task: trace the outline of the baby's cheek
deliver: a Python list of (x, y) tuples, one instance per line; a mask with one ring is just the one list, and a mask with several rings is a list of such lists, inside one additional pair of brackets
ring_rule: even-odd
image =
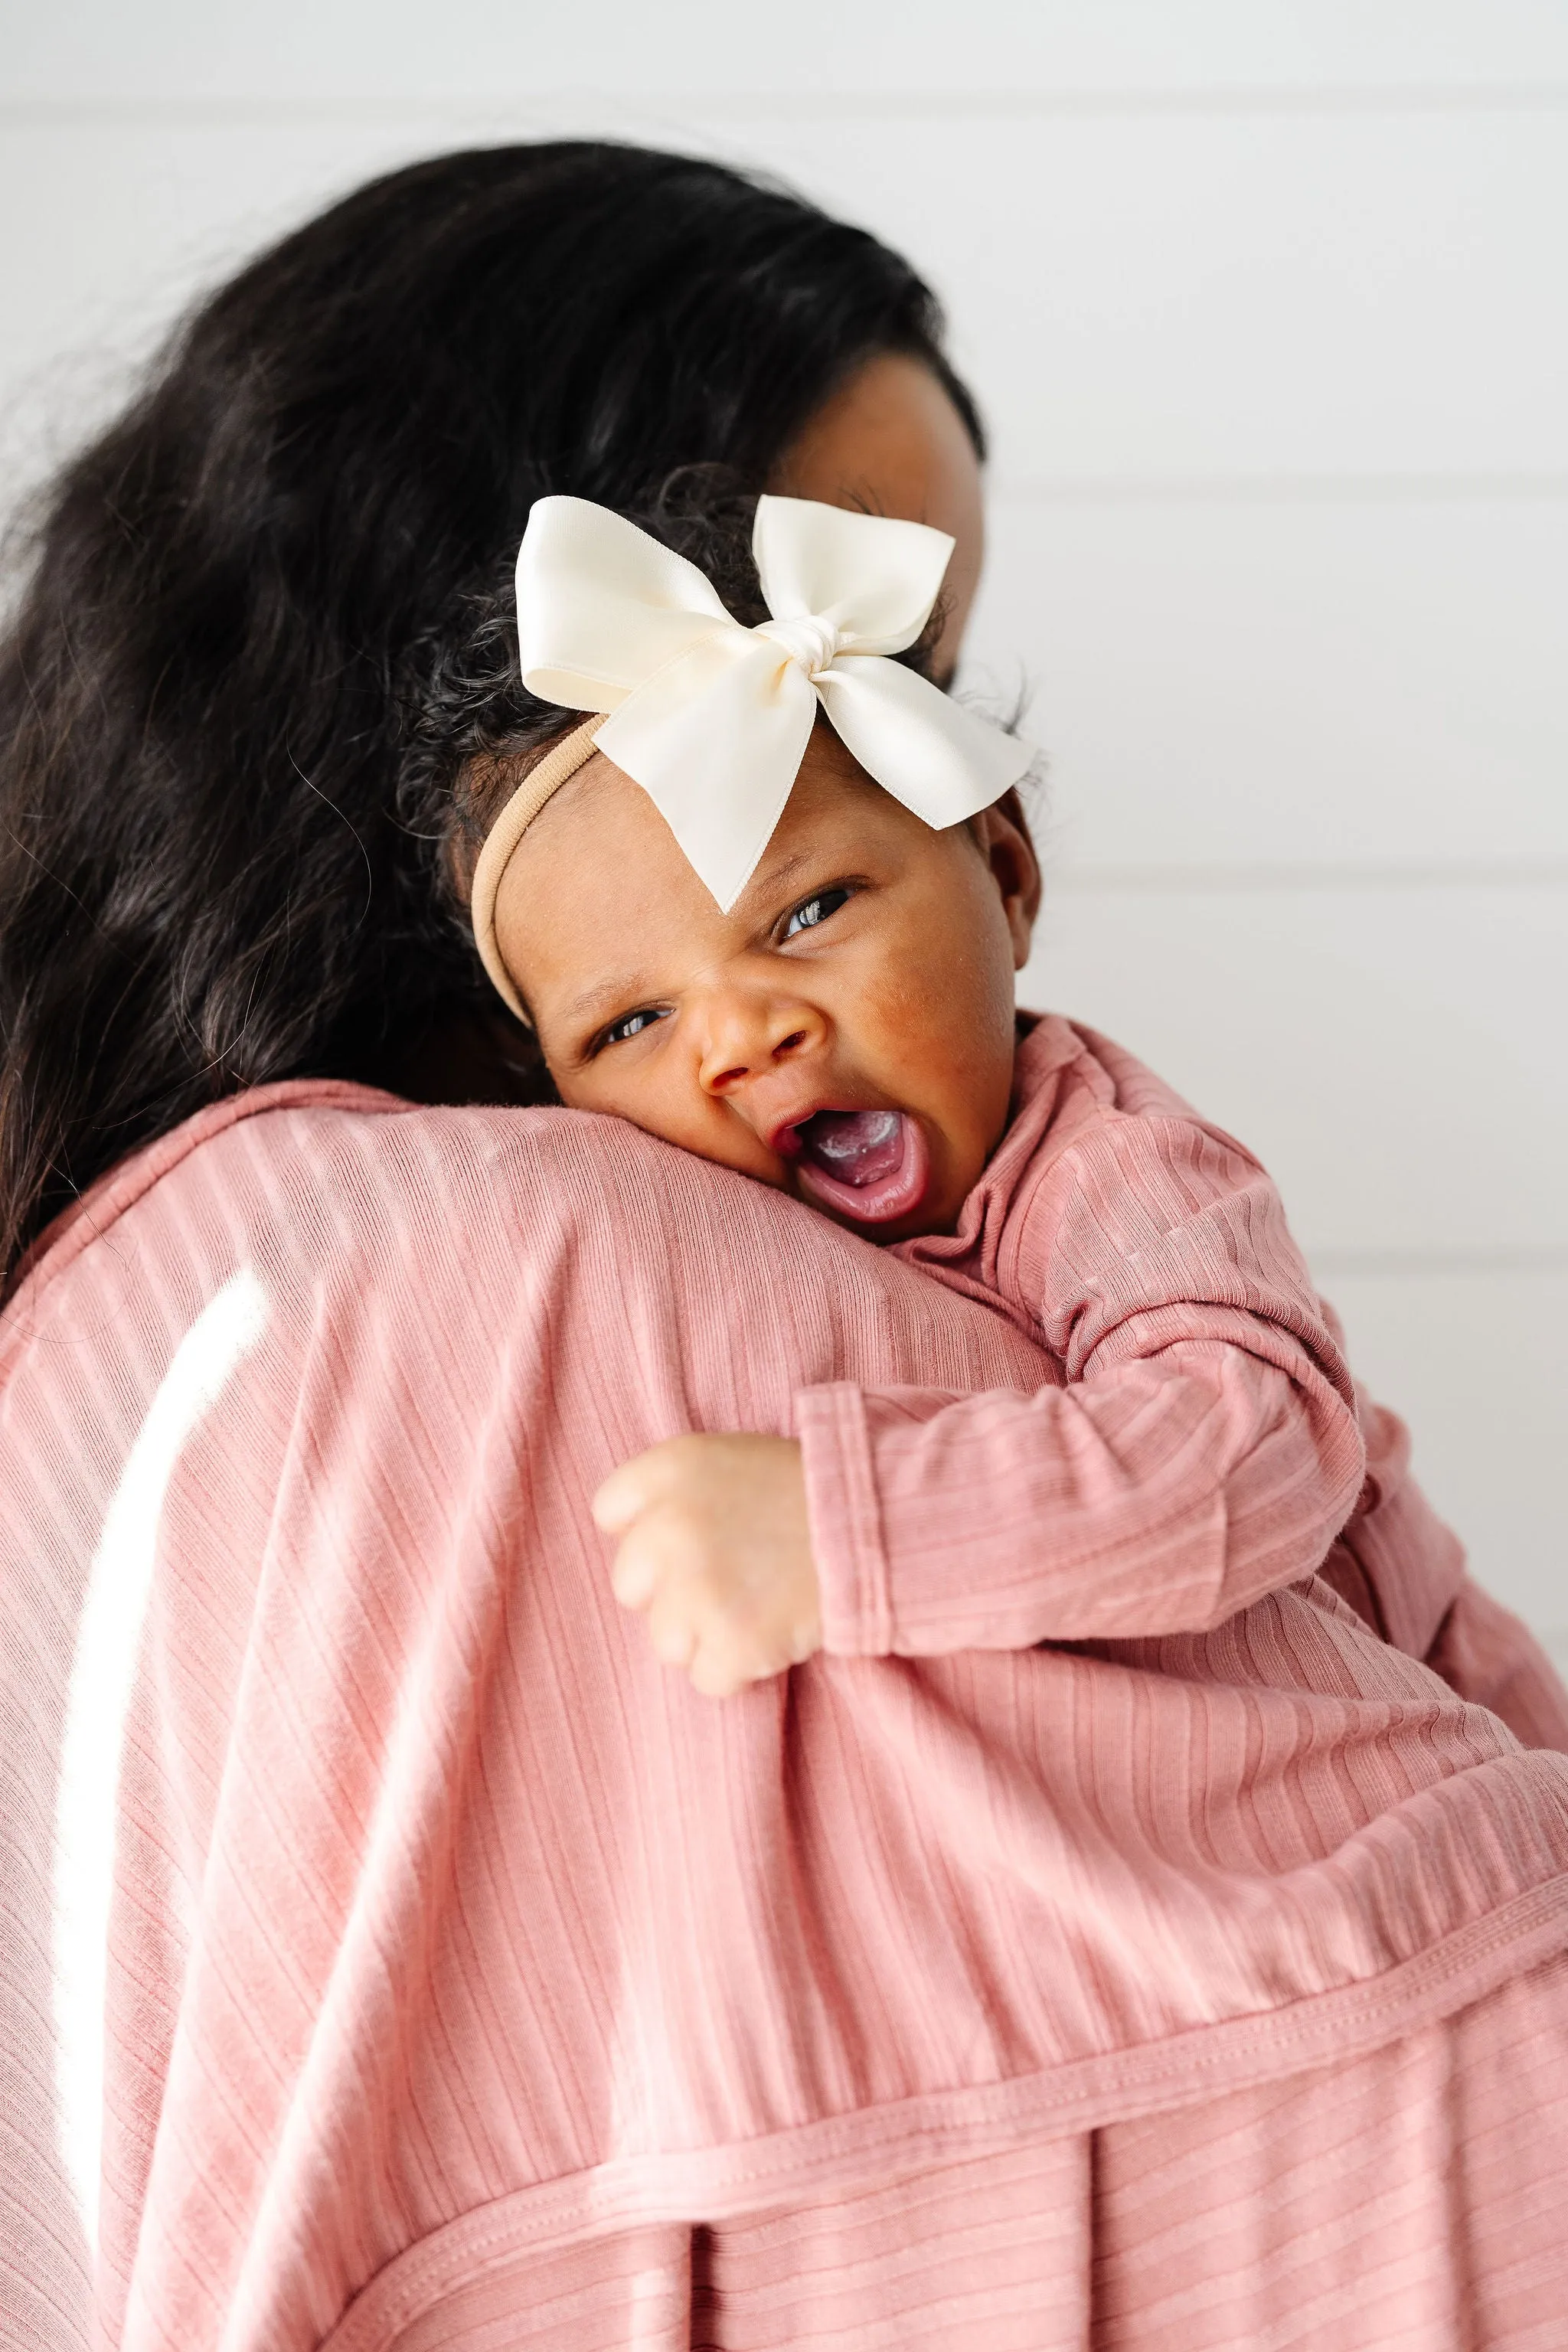
[(851, 1028), (858, 1028), (865, 1042), (878, 1041), (895, 1050), (907, 1050), (913, 1044), (928, 1050), (934, 1033), (952, 1015), (952, 1007), (944, 1004), (941, 975), (912, 955), (892, 955), (880, 959), (860, 977), (848, 1008)]
[(1005, 1127), (1013, 1087), (1016, 1039), (1011, 992), (1004, 1005), (973, 1002), (962, 1007), (950, 1003), (940, 1009), (926, 1045), (926, 1070), (932, 1111), (942, 1126), (952, 1154), (952, 1174), (964, 1192), (977, 1180)]
[(788, 1182), (782, 1164), (744, 1121), (723, 1106), (698, 1093), (694, 1102), (640, 1097), (630, 1092), (617, 1098), (580, 1105), (622, 1117), (654, 1137), (716, 1164), (782, 1188)]
[[(943, 971), (918, 970), (881, 980), (864, 998), (867, 1039), (885, 1056), (892, 1075), (930, 1093), (939, 1091), (957, 1107), (987, 1100), (994, 1088), (996, 1066), (1005, 1063), (1010, 1085), (1013, 1016), (1010, 992), (1006, 1003), (997, 1003), (994, 991), (961, 955)], [(926, 1107), (911, 1097), (911, 1107)]]

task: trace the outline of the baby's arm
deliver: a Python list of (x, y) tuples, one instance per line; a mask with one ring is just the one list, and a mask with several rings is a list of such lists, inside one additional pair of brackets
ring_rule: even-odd
[(1351, 1382), (1266, 1176), (1240, 1148), (1185, 1119), (1109, 1118), (1036, 1173), (1006, 1222), (1000, 1252), (1008, 1295), (1026, 1299), (1066, 1381), (1036, 1395), (814, 1388), (797, 1399), (800, 1463), (784, 1441), (692, 1439), (658, 1449), (611, 1480), (601, 1518), (626, 1537), (616, 1587), (630, 1606), (647, 1607), (659, 1652), (714, 1690), (775, 1670), (816, 1643), (816, 1594), (826, 1647), (839, 1654), (917, 1654), (1206, 1627), (1318, 1567), (1356, 1498), (1364, 1467)]
[(1266, 1174), (1241, 1148), (1189, 1119), (1110, 1117), (1039, 1170), (1009, 1219), (999, 1254), (1007, 1291), (1028, 1303), (1066, 1382), (1031, 1396), (869, 1393), (841, 1383), (805, 1391), (796, 1402), (826, 1646), (844, 1653), (920, 1653), (1210, 1628), (1269, 1591), (1314, 1572), (1355, 1503), (1365, 1469), (1352, 1384)]

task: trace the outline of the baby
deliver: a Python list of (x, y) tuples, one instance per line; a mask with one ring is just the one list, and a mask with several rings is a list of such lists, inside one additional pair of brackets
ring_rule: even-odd
[(1023, 750), (949, 701), (919, 671), (948, 542), (923, 528), (772, 499), (758, 502), (755, 551), (769, 620), (743, 628), (696, 567), (602, 509), (559, 499), (536, 507), (518, 567), (522, 682), (549, 701), (612, 714), (555, 739), (542, 759), (501, 747), (468, 781), (491, 822), (471, 887), (477, 942), (502, 995), (532, 1026), (563, 1104), (605, 1113), (776, 1188), (1011, 1316), (1040, 1342), (1053, 1379), (1037, 1394), (868, 1393), (835, 1382), (797, 1397), (795, 1435), (682, 1435), (626, 1464), (599, 1489), (595, 1516), (617, 1544), (616, 1595), (646, 1616), (658, 1655), (715, 1696), (828, 1650), (905, 1654), (1206, 1628), (1320, 1566), (1355, 1502), (1365, 1465), (1352, 1381), (1263, 1170), (1123, 1053), (1065, 1020), (1016, 1015), (1013, 992), (1040, 899), (1039, 870), (1016, 790)]

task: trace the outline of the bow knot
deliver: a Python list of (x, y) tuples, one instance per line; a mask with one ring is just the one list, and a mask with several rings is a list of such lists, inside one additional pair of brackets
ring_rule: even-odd
[(841, 634), (832, 621), (822, 615), (808, 614), (792, 619), (773, 619), (758, 625), (753, 634), (780, 645), (813, 684), (832, 667), (842, 644)]
[(534, 504), (516, 564), (521, 679), (530, 691), (566, 708), (611, 714), (596, 736), (597, 749), (649, 793), (698, 875), (725, 912), (739, 898), (783, 814), (820, 709), (873, 780), (933, 828), (949, 828), (1000, 797), (1027, 768), (1028, 749), (963, 709), (915, 671), (887, 657), (915, 644), (930, 617), (954, 541), (927, 526), (781, 497), (758, 499), (752, 547), (769, 620), (750, 630), (733, 619), (701, 571), (611, 511), (578, 499), (552, 495)]

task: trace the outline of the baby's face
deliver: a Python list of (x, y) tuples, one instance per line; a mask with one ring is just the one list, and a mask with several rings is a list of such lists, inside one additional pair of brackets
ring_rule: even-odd
[(937, 834), (868, 781), (830, 730), (817, 725), (783, 821), (736, 908), (721, 915), (647, 795), (597, 754), (549, 802), (511, 857), (496, 903), (498, 944), (530, 1011), (563, 1102), (619, 1116), (700, 1155), (796, 1193), (840, 1222), (881, 1241), (949, 1229), (1005, 1125), (1014, 1072), (1014, 973), (1026, 955), (1038, 878), (1027, 836), (1000, 810)]

